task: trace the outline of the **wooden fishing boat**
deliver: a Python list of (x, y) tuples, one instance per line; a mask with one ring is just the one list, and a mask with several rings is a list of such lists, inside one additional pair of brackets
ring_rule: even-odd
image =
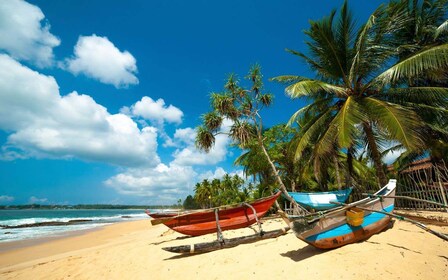
[(354, 188), (346, 188), (348, 189), (334, 191), (322, 192), (287, 192), (295, 201), (308, 210), (313, 209), (318, 210), (318, 211), (331, 209), (337, 207), (338, 205), (330, 202), (336, 202), (345, 203), (349, 197), (353, 189)]
[(168, 212), (150, 212), (149, 210), (145, 210), (145, 212), (146, 214), (154, 219), (158, 219), (162, 218), (173, 217), (181, 214), (183, 212), (166, 211)]
[(218, 232), (218, 235), (222, 231), (246, 227), (258, 222), (258, 219), (265, 215), (275, 201), (279, 196), (281, 192), (280, 192), (268, 197), (256, 200), (250, 203), (242, 203), (235, 205), (224, 206), (197, 211), (188, 212), (188, 213), (155, 219), (151, 221), (153, 225), (155, 224), (162, 223), (174, 230), (185, 235), (198, 236), (210, 233)]
[(309, 215), (305, 216), (288, 216), (291, 227), (298, 238), (317, 248), (326, 249), (336, 248), (351, 243), (357, 242), (368, 238), (372, 235), (378, 233), (387, 227), (391, 218), (388, 214), (392, 212), (394, 208), (394, 198), (396, 186), (396, 180), (391, 179), (388, 184), (373, 195), (364, 199), (336, 208), (330, 211), (319, 212), (314, 217)]

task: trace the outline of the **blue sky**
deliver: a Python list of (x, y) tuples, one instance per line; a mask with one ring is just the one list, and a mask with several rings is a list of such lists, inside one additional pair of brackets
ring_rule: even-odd
[[(0, 2), (0, 115), (0, 204), (49, 203), (68, 204), (91, 203), (138, 204), (169, 204), (192, 193), (194, 184), (206, 178), (221, 177), (225, 172), (241, 174), (241, 170), (233, 166), (233, 160), (241, 151), (229, 149), (227, 137), (220, 137), (215, 148), (208, 155), (194, 149), (194, 129), (200, 122), (200, 116), (209, 110), (209, 94), (221, 91), (227, 75), (232, 72), (244, 77), (253, 63), (262, 65), (266, 89), (275, 95), (274, 105), (263, 113), (266, 127), (284, 122), (305, 103), (285, 97), (283, 86), (268, 82), (268, 78), (284, 74), (313, 76), (302, 62), (286, 52), (285, 48), (306, 51), (303, 30), (308, 28), (310, 19), (317, 20), (341, 5), (343, 1), (173, 1), (63, 0), (59, 1), (37, 0), (29, 1), (9, 0)], [(382, 1), (350, 1), (350, 7), (361, 24)]]

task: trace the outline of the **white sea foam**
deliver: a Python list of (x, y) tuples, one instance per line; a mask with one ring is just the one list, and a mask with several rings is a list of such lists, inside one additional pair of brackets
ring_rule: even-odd
[[(0, 242), (16, 241), (51, 236), (59, 236), (67, 234), (67, 232), (91, 229), (113, 223), (124, 221), (128, 221), (145, 219), (149, 217), (142, 211), (141, 213), (128, 213), (126, 210), (117, 214), (92, 216), (84, 215), (81, 213), (76, 213), (80, 215), (69, 217), (69, 215), (62, 217), (43, 218), (41, 217), (14, 219), (0, 219), (0, 225), (5, 226), (10, 226), (31, 225), (39, 223), (79, 221), (82, 223), (77, 223), (58, 226), (34, 226), (19, 228), (0, 228)], [(81, 220), (90, 220), (87, 222), (81, 222)]]
[(30, 225), (39, 223), (56, 222), (64, 222), (66, 223), (70, 221), (89, 220), (93, 221), (116, 222), (123, 220), (123, 216), (129, 217), (128, 220), (133, 219), (140, 219), (145, 218), (148, 216), (144, 213), (140, 214), (124, 214), (109, 216), (91, 217), (85, 216), (87, 217), (70, 217), (48, 218), (36, 218), (16, 219), (0, 221), (0, 225), (11, 226)]

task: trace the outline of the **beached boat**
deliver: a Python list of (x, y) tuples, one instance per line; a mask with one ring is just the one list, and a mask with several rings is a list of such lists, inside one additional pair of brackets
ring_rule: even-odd
[(352, 192), (353, 188), (346, 188), (348, 189), (334, 191), (324, 192), (287, 192), (295, 201), (308, 210), (313, 209), (320, 211), (322, 210), (326, 210), (338, 207), (338, 205), (330, 202), (336, 202), (345, 203)]
[(258, 219), (265, 215), (275, 201), (279, 196), (281, 192), (280, 192), (268, 197), (256, 200), (250, 203), (242, 203), (235, 205), (224, 206), (196, 211), (188, 212), (183, 214), (170, 216), (152, 220), (152, 225), (162, 223), (174, 230), (185, 235), (197, 236), (217, 232), (220, 234), (221, 231), (241, 228), (249, 226), (258, 221)]
[(145, 210), (145, 212), (146, 214), (154, 219), (158, 219), (162, 218), (173, 217), (179, 215), (184, 213), (179, 211), (174, 212), (176, 211), (157, 212), (150, 212), (149, 210)]
[(348, 204), (344, 204), (330, 211), (320, 212), (315, 216), (288, 216), (291, 227), (298, 238), (317, 248), (328, 249), (339, 247), (351, 243), (357, 242), (368, 238), (372, 235), (381, 231), (387, 227), (391, 218), (388, 214), (392, 212), (394, 208), (394, 199), (396, 184), (396, 180), (391, 179), (388, 184), (373, 195), (364, 199)]

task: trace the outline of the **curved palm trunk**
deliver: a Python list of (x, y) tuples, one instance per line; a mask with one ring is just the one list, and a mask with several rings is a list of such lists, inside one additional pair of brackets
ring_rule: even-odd
[(308, 211), (299, 205), (288, 193), (286, 187), (282, 181), (282, 180), (275, 165), (270, 158), (270, 157), (262, 142), (260, 140), (260, 145), (264, 154), (265, 154), (266, 158), (268, 161), (271, 167), (275, 177), (279, 185), (281, 190), (286, 198), (292, 203), (294, 210), (295, 214), (306, 214), (309, 212)]
[(341, 190), (342, 188), (342, 183), (339, 170), (339, 163), (337, 157), (337, 156), (335, 153), (333, 156), (333, 160), (335, 168), (336, 177), (338, 185), (338, 190)]
[(368, 144), (371, 151), (372, 157), (376, 171), (377, 176), (379, 181), (379, 186), (383, 186), (387, 184), (387, 178), (383, 168), (383, 164), (381, 160), (381, 156), (376, 143), (372, 127), (371, 127), (370, 123), (364, 122), (363, 125), (364, 131), (366, 134)]
[(353, 165), (353, 146), (350, 146), (347, 151), (347, 161), (346, 176), (345, 180), (346, 184), (347, 187), (351, 187), (352, 185)]

